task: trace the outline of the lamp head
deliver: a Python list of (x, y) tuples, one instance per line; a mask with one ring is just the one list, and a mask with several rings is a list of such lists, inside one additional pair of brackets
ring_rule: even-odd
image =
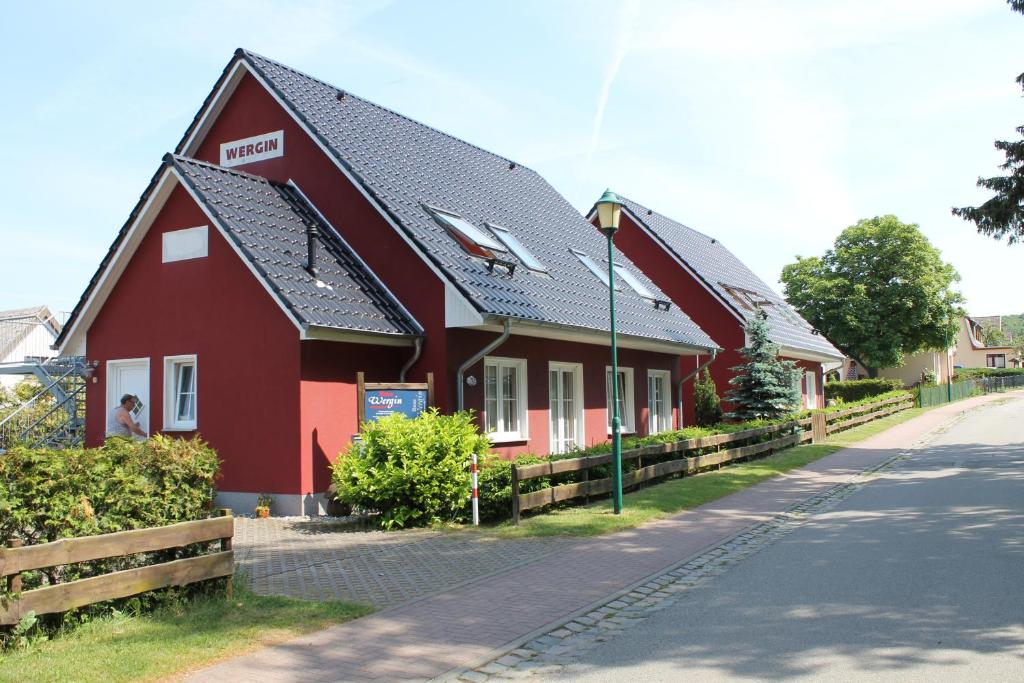
[(615, 193), (608, 188), (596, 203), (599, 221), (599, 226), (602, 232), (607, 236), (611, 236), (618, 230), (620, 221), (622, 202)]

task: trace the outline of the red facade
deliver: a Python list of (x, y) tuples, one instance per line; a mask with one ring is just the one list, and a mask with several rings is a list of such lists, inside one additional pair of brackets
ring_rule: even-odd
[[(329, 465), (357, 431), (355, 373), (364, 371), (367, 381), (395, 381), (414, 350), (410, 347), (300, 339), (296, 326), (212, 225), (207, 258), (161, 263), (161, 233), (211, 223), (208, 217), (180, 186), (167, 201), (87, 333), (88, 357), (104, 363), (115, 359), (150, 358), (151, 432), (161, 431), (163, 356), (186, 354), (197, 355), (197, 432), (217, 449), (224, 461), (221, 491), (299, 495), (319, 494), (329, 486)], [(443, 412), (455, 409), (455, 378), (458, 367), (498, 335), (490, 332), (446, 328), (444, 283), (280, 104), (255, 78), (246, 74), (219, 113), (193, 157), (218, 164), (221, 143), (284, 130), (284, 156), (244, 165), (239, 170), (281, 182), (293, 181), (424, 328), (422, 355), (405, 380), (424, 381), (428, 372), (434, 373), (436, 403)], [(608, 346), (518, 335), (514, 335), (492, 355), (526, 360), (528, 440), (496, 444), (496, 451), (507, 458), (521, 452), (550, 453), (548, 363), (554, 362), (582, 363), (584, 444), (608, 440), (605, 372), (610, 359)], [(679, 355), (620, 348), (619, 366), (633, 369), (634, 420), (638, 434), (647, 432), (647, 370), (671, 371), (672, 424), (678, 424), (676, 384), (680, 376)], [(94, 445), (103, 439), (107, 408), (103, 379), (89, 387), (88, 442)], [(483, 381), (465, 387), (465, 408), (483, 409)], [(482, 361), (466, 372), (481, 381), (484, 371)]]

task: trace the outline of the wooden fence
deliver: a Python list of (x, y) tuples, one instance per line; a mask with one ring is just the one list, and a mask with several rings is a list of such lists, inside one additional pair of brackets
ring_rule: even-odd
[[(229, 510), (224, 510), (221, 517), (180, 523), (162, 527), (134, 530), (87, 537), (63, 539), (53, 542), (22, 547), (20, 541), (12, 541), (9, 548), (0, 548), (0, 579), (6, 579), (8, 591), (13, 594), (6, 602), (0, 599), (0, 625), (17, 624), (24, 615), (31, 611), (37, 614), (57, 613), (103, 601), (122, 598), (165, 587), (180, 586), (215, 578), (230, 577), (235, 569), (232, 547), (233, 519)], [(116, 558), (141, 553), (178, 548), (192, 544), (220, 541), (219, 551), (208, 554), (130, 569), (30, 590), (22, 592), (22, 572), (97, 560)]]
[[(637, 469), (622, 474), (622, 486), (626, 488), (666, 476), (692, 474), (708, 468), (775, 452), (808, 441), (821, 441), (828, 435), (914, 406), (914, 396), (906, 395), (830, 413), (820, 412), (806, 418), (768, 426), (627, 450), (622, 452), (623, 464), (636, 459)], [(522, 512), (558, 502), (610, 493), (612, 489), (612, 478), (590, 479), (590, 469), (610, 464), (613, 456), (609, 453), (599, 455), (568, 459), (554, 460), (536, 464), (512, 467), (512, 522), (518, 524)], [(582, 481), (557, 485), (531, 492), (520, 493), (523, 481), (579, 471)], [(660, 458), (681, 452), (684, 457), (643, 466), (644, 458)], [(770, 439), (723, 449), (723, 447), (769, 436), (778, 435)], [(687, 457), (688, 451), (715, 449), (711, 452)]]

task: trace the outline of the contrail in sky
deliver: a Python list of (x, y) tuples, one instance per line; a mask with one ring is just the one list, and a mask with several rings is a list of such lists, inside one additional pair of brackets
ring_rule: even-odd
[(637, 8), (635, 0), (627, 0), (621, 7), (615, 45), (611, 60), (607, 66), (598, 99), (597, 107), (593, 121), (591, 138), (586, 157), (586, 168), (589, 169), (595, 151), (599, 140), (605, 112), (610, 94), (611, 88), (619, 72), (623, 60), (630, 48), (633, 21), (637, 13)]

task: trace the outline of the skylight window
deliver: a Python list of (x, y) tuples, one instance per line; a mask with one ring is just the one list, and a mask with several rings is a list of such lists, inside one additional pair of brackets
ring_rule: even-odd
[(430, 210), (434, 217), (447, 228), (454, 233), (457, 238), (471, 246), (488, 251), (506, 252), (507, 248), (486, 231), (477, 227), (464, 218), (432, 208)]
[(516, 256), (525, 267), (532, 271), (547, 272), (547, 267), (542, 263), (521, 243), (517, 237), (505, 228), (500, 226), (488, 223), (487, 225), (501, 242)]
[(720, 282), (719, 284), (723, 287), (742, 308), (751, 311), (755, 311), (764, 306), (772, 305), (772, 302), (762, 295), (755, 291), (725, 284)]
[(624, 280), (639, 296), (652, 300), (658, 299), (635, 275), (620, 264), (616, 264), (615, 269), (617, 276)]
[[(575, 250), (569, 249), (605, 286), (608, 286), (609, 277), (607, 271), (587, 255)], [(616, 284), (616, 291), (620, 291), (620, 287)]]

